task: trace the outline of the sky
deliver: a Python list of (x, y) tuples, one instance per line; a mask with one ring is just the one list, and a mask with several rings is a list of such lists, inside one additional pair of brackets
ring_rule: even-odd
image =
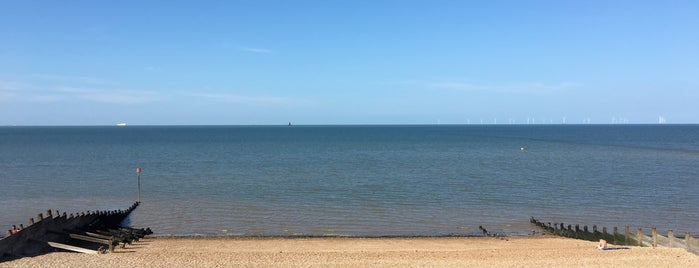
[(668, 123), (699, 123), (699, 1), (407, 1), (302, 1), (2, 1), (0, 12), (0, 125), (112, 125), (123, 122), (132, 125), (248, 125), (305, 124), (562, 124), (658, 123), (660, 116)]

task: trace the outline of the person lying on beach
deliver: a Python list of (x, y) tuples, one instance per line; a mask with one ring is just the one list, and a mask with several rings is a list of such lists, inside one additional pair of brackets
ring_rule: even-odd
[(607, 241), (603, 239), (600, 239), (598, 246), (597, 244), (597, 249), (603, 250), (607, 248)]
[(608, 247), (607, 242), (606, 240), (602, 239), (601, 238), (597, 246), (596, 245), (597, 249), (602, 250), (618, 250), (625, 249), (629, 249), (631, 248), (625, 247)]

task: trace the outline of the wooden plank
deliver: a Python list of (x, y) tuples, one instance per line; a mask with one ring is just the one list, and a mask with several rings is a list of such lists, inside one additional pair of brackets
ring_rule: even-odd
[(76, 252), (88, 254), (98, 254), (97, 250), (92, 250), (74, 246), (59, 243), (55, 242), (48, 242), (48, 244), (52, 247), (71, 251)]
[(75, 234), (69, 234), (70, 238), (86, 241), (91, 242), (99, 243), (107, 245), (111, 245), (111, 240), (108, 240), (96, 238), (88, 236), (81, 235)]
[(110, 240), (110, 242), (113, 238), (112, 236), (108, 236), (94, 233), (88, 232), (84, 232), (89, 236), (94, 237), (96, 238)]

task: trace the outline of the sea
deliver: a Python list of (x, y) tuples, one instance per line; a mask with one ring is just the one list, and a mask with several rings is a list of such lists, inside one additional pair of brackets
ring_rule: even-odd
[(546, 222), (607, 227), (656, 228), (662, 233), (671, 229), (678, 234), (686, 232), (699, 233), (699, 125), (351, 125), (281, 126), (74, 126), (0, 127), (0, 227), (10, 229), (49, 209), (70, 213), (85, 211), (125, 209), (140, 198), (141, 204), (124, 223), (136, 227), (149, 227), (159, 236), (355, 236), (359, 237), (416, 236), (469, 236), (482, 234), (479, 225), (496, 235), (530, 235), (538, 230), (528, 221), (533, 217)]

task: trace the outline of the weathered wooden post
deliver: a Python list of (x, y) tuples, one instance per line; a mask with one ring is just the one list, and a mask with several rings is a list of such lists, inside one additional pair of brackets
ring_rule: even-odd
[(655, 226), (653, 226), (652, 229), (652, 246), (653, 248), (657, 247), (657, 230)]
[(607, 234), (607, 229), (606, 227), (602, 227), (602, 234), (599, 236), (594, 237), (597, 238), (595, 239), (602, 237), (600, 238), (607, 239), (608, 233)]
[(685, 232), (685, 237), (686, 249), (691, 252), (692, 248), (691, 246), (691, 242), (690, 239), (692, 238), (690, 232)]
[(598, 231), (597, 225), (593, 225), (593, 233), (597, 233)]
[(8, 237), (12, 235), (12, 233), (13, 235), (12, 230), (7, 230), (6, 235), (6, 237)]
[(615, 227), (613, 227), (613, 238), (614, 236), (613, 242), (615, 245), (619, 245), (618, 244), (617, 238), (619, 234), (618, 233), (618, 229), (615, 225)]
[(629, 245), (630, 243), (630, 238), (631, 234), (630, 232), (630, 228), (627, 224), (625, 227), (625, 245)]
[(37, 221), (42, 221), (43, 219), (43, 214), (41, 213), (40, 212), (37, 216)]
[(675, 239), (674, 235), (674, 231), (672, 230), (668, 230), (667, 237), (669, 242), (668, 243), (670, 247), (673, 247), (674, 243), (674, 239)]
[(576, 224), (575, 227), (575, 232), (580, 232), (580, 229), (579, 224)]
[(637, 230), (637, 238), (638, 246), (643, 246), (643, 237), (642, 228), (639, 227)]
[(583, 228), (584, 232), (587, 233), (588, 233), (588, 228), (586, 224)]
[(137, 202), (140, 203), (141, 191), (141, 184), (140, 179), (141, 169), (142, 168), (138, 167), (136, 169), (137, 174), (138, 186), (138, 191)]
[(46, 211), (46, 218), (49, 219), (53, 218), (52, 213), (52, 212), (50, 209)]
[(34, 224), (34, 218), (30, 218), (29, 220), (29, 224), (30, 226)]

